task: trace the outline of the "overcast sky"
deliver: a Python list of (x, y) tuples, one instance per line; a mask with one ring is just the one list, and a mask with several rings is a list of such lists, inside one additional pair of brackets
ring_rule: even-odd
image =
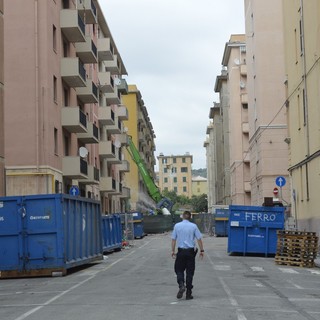
[(221, 62), (225, 43), (229, 40), (230, 34), (244, 33), (244, 0), (99, 0), (121, 56), (128, 72), (127, 84), (136, 84), (141, 92), (156, 134), (156, 157), (162, 151), (165, 155), (190, 153), (194, 156), (193, 169), (206, 168), (206, 158), (203, 143), (206, 137), (206, 128), (209, 122), (209, 109), (218, 98), (213, 89), (216, 77), (221, 71)]

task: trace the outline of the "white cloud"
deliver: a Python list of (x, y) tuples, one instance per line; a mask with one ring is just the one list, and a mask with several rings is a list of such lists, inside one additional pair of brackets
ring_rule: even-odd
[(213, 89), (216, 76), (220, 73), (222, 56), (225, 44), (232, 33), (244, 33), (244, 26), (243, 1), (238, 0), (99, 0), (118, 48), (128, 71), (128, 83), (133, 83), (137, 85), (142, 94), (155, 130), (156, 136), (157, 156), (161, 151), (165, 154), (182, 154), (188, 151), (194, 155), (194, 168), (206, 167), (204, 143), (206, 127), (209, 122), (208, 114), (213, 101), (218, 99)]

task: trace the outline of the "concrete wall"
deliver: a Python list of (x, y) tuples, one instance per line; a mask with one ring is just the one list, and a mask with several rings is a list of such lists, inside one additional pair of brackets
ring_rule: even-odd
[[(284, 58), (283, 16), (282, 0), (263, 1), (245, 0), (245, 22), (246, 34), (248, 79), (247, 83), (248, 97), (250, 137), (250, 159), (251, 201), (253, 205), (262, 205), (264, 197), (272, 197), (275, 185), (275, 178), (280, 175), (288, 178), (288, 146), (284, 141), (288, 134), (287, 129), (286, 108), (284, 104), (286, 99), (284, 81), (285, 81)], [(288, 183), (283, 189), (283, 197), (286, 202), (290, 202), (290, 188)]]
[[(320, 83), (320, 67), (319, 63), (320, 49), (319, 43), (320, 17), (320, 3), (316, 0), (301, 1), (297, 0), (283, 0), (285, 43), (285, 56), (287, 79), (288, 118), (290, 143), (290, 167), (292, 190), (295, 195), (292, 199), (293, 205), (292, 215), (298, 219), (298, 228), (302, 230), (320, 232), (320, 214), (319, 209), (320, 203), (318, 191), (320, 184), (320, 111), (319, 107), (320, 95), (319, 91)], [(301, 34), (300, 31), (300, 20), (301, 22)], [(302, 46), (299, 44), (302, 39)]]
[(3, 196), (5, 194), (4, 185), (4, 112), (4, 57), (4, 7), (3, 0), (0, 0), (0, 196)]

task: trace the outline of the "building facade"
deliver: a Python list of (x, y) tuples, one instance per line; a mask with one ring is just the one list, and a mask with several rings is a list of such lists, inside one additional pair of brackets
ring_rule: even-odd
[(222, 61), (222, 64), (227, 73), (227, 79), (228, 101), (229, 105), (228, 112), (228, 120), (229, 160), (229, 164), (224, 160), (230, 169), (230, 201), (232, 204), (247, 205), (251, 204), (250, 168), (249, 147), (249, 134), (248, 111), (248, 97), (246, 84), (247, 80), (246, 50), (245, 35), (231, 35), (229, 42), (226, 43)]
[(286, 140), (290, 147), (289, 170), (291, 179), (293, 215), (297, 220), (298, 229), (320, 233), (320, 222), (318, 190), (320, 183), (320, 111), (319, 107), (320, 65), (319, 29), (320, 25), (320, 3), (316, 0), (285, 0), (282, 1), (284, 17), (284, 35), (286, 70), (287, 77), (286, 86), (286, 95), (287, 101), (286, 106), (288, 118), (289, 133)]
[(192, 167), (193, 157), (188, 152), (184, 155), (174, 155), (166, 156), (161, 153), (158, 157), (159, 165), (159, 187), (161, 191), (167, 190), (168, 191), (174, 191), (179, 195), (183, 195), (190, 198), (192, 197)]
[(208, 181), (206, 178), (199, 176), (195, 176), (193, 177), (192, 178), (192, 195), (195, 196), (199, 196), (204, 194), (207, 195), (208, 193)]
[[(128, 134), (131, 138), (133, 143), (139, 151), (141, 158), (144, 162), (151, 176), (155, 181), (156, 177), (154, 169), (155, 167), (155, 157), (154, 153), (155, 149), (155, 135), (154, 130), (141, 94), (136, 85), (129, 85), (128, 94), (122, 98), (129, 111), (129, 119), (123, 122)], [(138, 170), (137, 164), (132, 159), (127, 150), (124, 155), (128, 162), (128, 166), (130, 167), (130, 172), (125, 175), (125, 184), (131, 191), (130, 205), (129, 209), (136, 211), (146, 212), (154, 209), (155, 205), (154, 201), (150, 197), (147, 189)]]
[[(126, 84), (122, 76), (126, 74), (126, 70), (115, 44), (99, 4), (96, 0), (84, 0), (36, 1), (31, 5), (22, 6), (18, 0), (4, 0), (6, 11), (8, 18), (5, 22), (5, 75), (7, 89), (5, 93), (6, 185), (7, 195), (16, 195), (50, 193), (68, 193), (71, 186), (77, 185), (82, 196), (101, 200), (103, 212), (110, 213), (124, 210), (126, 195), (122, 193), (122, 185), (123, 173), (120, 169), (122, 162), (122, 144), (119, 144), (119, 135), (125, 135), (122, 122), (126, 117), (126, 107), (121, 104), (121, 95), (126, 93)], [(21, 51), (28, 60), (21, 59)]]
[(4, 179), (4, 167), (5, 169), (4, 160), (4, 5), (3, 0), (0, 0), (0, 196), (5, 196)]
[[(285, 73), (283, 25), (283, 10), (282, 1), (274, 0), (265, 2), (250, 0), (245, 0), (245, 12), (246, 48), (247, 52), (246, 59), (248, 72), (247, 83), (248, 100), (247, 105), (249, 109), (250, 167), (251, 197), (251, 204), (256, 205), (262, 205), (265, 197), (272, 197), (276, 176), (288, 177), (288, 147), (284, 140), (287, 136), (287, 124), (285, 102)], [(287, 184), (282, 191), (282, 196), (285, 203), (290, 203), (290, 189)]]

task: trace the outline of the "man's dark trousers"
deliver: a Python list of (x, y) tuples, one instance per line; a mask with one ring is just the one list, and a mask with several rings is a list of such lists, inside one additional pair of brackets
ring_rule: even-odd
[(186, 270), (186, 286), (187, 290), (191, 290), (193, 288), (192, 283), (195, 270), (195, 252), (193, 248), (189, 249), (184, 249), (178, 248), (178, 251), (175, 262), (175, 272), (177, 276), (177, 281), (179, 285), (184, 284), (184, 273)]

